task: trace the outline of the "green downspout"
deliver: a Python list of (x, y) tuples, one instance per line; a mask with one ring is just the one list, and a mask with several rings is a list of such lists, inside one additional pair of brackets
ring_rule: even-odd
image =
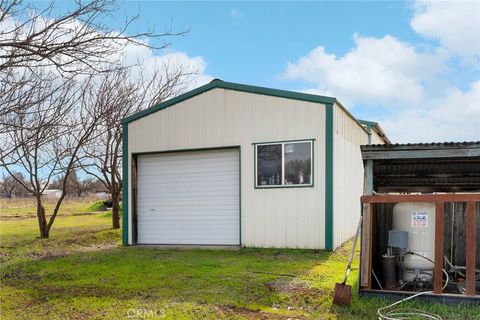
[(371, 145), (372, 135), (372, 126), (370, 125), (365, 126), (367, 127), (368, 137), (368, 145)]

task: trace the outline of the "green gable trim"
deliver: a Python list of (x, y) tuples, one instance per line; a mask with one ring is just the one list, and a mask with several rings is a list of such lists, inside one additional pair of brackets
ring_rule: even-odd
[(333, 119), (334, 105), (331, 103), (326, 105), (325, 114), (326, 118), (325, 123), (325, 250), (333, 250), (333, 160), (334, 126)]
[(128, 197), (129, 194), (128, 185), (129, 178), (128, 173), (128, 125), (124, 124), (122, 127), (123, 130), (122, 135), (122, 241), (123, 245), (128, 245), (128, 233), (129, 228), (128, 210), (129, 212)]
[(380, 124), (377, 123), (379, 122), (376, 122), (365, 120), (358, 119), (358, 123), (359, 122), (364, 125), (372, 127), (374, 127)]
[(336, 102), (336, 98), (296, 92), (262, 87), (241, 84), (222, 81), (215, 78), (212, 82), (164, 102), (156, 105), (127, 117), (122, 120), (122, 124), (126, 124), (151, 114), (168, 107), (206, 92), (213, 89), (218, 88), (244, 92), (264, 95), (297, 100), (326, 104), (332, 104)]

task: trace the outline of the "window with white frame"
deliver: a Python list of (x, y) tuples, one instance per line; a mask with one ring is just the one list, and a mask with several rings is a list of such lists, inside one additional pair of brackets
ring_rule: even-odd
[(256, 181), (255, 186), (260, 188), (277, 187), (302, 186), (313, 186), (312, 175), (312, 163), (313, 141), (307, 140), (305, 141), (298, 141), (282, 142), (255, 144)]

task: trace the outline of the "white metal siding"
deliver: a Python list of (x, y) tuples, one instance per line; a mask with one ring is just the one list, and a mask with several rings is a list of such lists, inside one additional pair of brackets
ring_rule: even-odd
[(353, 235), (360, 215), (360, 198), (363, 193), (363, 186), (364, 170), (360, 147), (363, 144), (368, 144), (368, 134), (351, 118), (338, 106), (334, 104), (334, 172), (333, 179), (334, 215), (333, 219), (334, 223), (334, 247), (336, 248)]
[[(216, 88), (209, 91), (137, 120), (129, 124), (128, 152), (150, 152), (232, 146), (241, 146), (241, 193), (242, 245), (261, 247), (324, 248), (325, 208), (324, 198), (325, 182), (325, 108), (322, 104)], [(314, 139), (314, 187), (269, 189), (254, 189), (254, 143), (289, 140)]]
[(138, 156), (138, 244), (185, 244), (208, 245), (239, 245), (239, 229), (239, 157), (238, 150), (218, 150), (142, 155)]
[(376, 131), (372, 129), (371, 142), (371, 144), (385, 144), (384, 140), (379, 136), (377, 132), (374, 132)]

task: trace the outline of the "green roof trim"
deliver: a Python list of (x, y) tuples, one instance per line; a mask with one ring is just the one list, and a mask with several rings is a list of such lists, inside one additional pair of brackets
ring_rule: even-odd
[(126, 124), (151, 114), (198, 95), (217, 88), (226, 89), (244, 92), (264, 95), (297, 100), (326, 104), (332, 104), (336, 102), (336, 98), (284, 90), (274, 89), (249, 85), (227, 82), (217, 79), (215, 79), (209, 83), (171, 99), (129, 116), (122, 120), (122, 124)]
[(373, 127), (378, 125), (378, 122), (376, 122), (365, 120), (358, 119), (358, 121), (362, 124), (369, 126), (372, 126)]

